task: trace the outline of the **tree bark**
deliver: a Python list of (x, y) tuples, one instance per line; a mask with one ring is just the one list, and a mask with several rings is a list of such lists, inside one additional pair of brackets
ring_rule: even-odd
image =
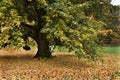
[(39, 57), (44, 58), (48, 58), (52, 55), (51, 54), (49, 47), (49, 43), (47, 39), (46, 38), (46, 34), (40, 33), (39, 32), (37, 36), (36, 39), (37, 37), (36, 41), (38, 48), (38, 50), (35, 56), (33, 57), (36, 58), (41, 58)]

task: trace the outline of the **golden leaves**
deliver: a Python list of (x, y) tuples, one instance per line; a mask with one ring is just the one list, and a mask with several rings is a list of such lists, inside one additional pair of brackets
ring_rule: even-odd
[(53, 17), (58, 17), (58, 16), (57, 12), (56, 14), (53, 14), (52, 17), (55, 18)]
[(90, 37), (90, 35), (88, 34), (82, 34), (82, 38), (85, 39), (89, 39)]
[(103, 35), (112, 34), (114, 32), (110, 29), (108, 30), (99, 30), (98, 32)]

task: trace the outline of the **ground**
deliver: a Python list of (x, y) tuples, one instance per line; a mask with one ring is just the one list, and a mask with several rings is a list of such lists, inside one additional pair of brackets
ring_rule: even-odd
[(34, 59), (33, 56), (35, 55), (36, 51), (35, 49), (29, 51), (25, 51), (22, 49), (15, 50), (7, 49), (4, 49), (0, 50), (0, 80), (120, 80), (120, 70), (119, 72), (120, 66), (120, 56), (114, 55), (104, 55), (103, 58), (104, 59), (103, 63), (99, 61), (94, 62), (86, 59), (79, 59), (74, 55), (69, 53), (57, 52), (53, 53), (53, 56), (56, 56), (49, 59)]

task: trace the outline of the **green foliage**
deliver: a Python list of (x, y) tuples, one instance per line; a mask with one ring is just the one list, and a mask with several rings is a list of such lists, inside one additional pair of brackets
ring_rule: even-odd
[(119, 36), (120, 28), (120, 20), (119, 22), (120, 14), (119, 16), (120, 12), (120, 7), (118, 6), (110, 6), (111, 8), (110, 9), (110, 13), (107, 17), (107, 20), (105, 20), (106, 22), (106, 26), (103, 27), (100, 31), (99, 36), (98, 34), (99, 40), (100, 41), (97, 43), (104, 44), (110, 45), (108, 44), (112, 45), (110, 44), (114, 45), (118, 44), (119, 46), (119, 40), (120, 34)]
[(14, 9), (14, 5), (11, 0), (4, 0), (0, 1), (0, 46), (5, 45), (3, 44), (8, 44), (5, 46), (9, 46), (12, 45), (10, 46), (15, 45), (20, 46), (22, 40), (19, 38), (22, 34), (19, 30), (19, 28), (18, 28), (20, 24), (20, 20), (21, 18), (18, 14), (16, 9)]
[[(98, 20), (91, 21), (90, 18), (91, 17), (90, 15), (86, 15), (86, 13), (88, 14), (87, 10), (85, 13), (84, 9), (88, 10), (94, 5), (90, 4), (93, 2), (86, 2), (82, 4), (78, 4), (74, 5), (72, 3), (65, 1), (67, 2), (60, 1), (58, 0), (58, 2), (56, 2), (50, 5), (46, 8), (46, 15), (43, 16), (44, 22), (46, 22), (43, 29), (42, 28), (41, 32), (46, 33), (48, 34), (47, 38), (50, 40), (51, 44), (52, 45), (56, 45), (56, 39), (63, 45), (70, 49), (71, 50), (69, 51), (74, 50), (76, 54), (80, 57), (82, 56), (86, 57), (90, 57), (89, 54), (94, 54), (95, 56), (95, 52), (94, 47), (98, 45), (95, 43), (95, 39), (97, 39), (97, 31), (102, 25), (103, 27), (104, 23)], [(89, 11), (89, 14), (91, 14), (93, 13)]]
[[(105, 25), (106, 25), (105, 21), (109, 11), (109, 2), (104, 1), (103, 0), (102, 5), (99, 0), (86, 0), (88, 1), (78, 0), (81, 2), (77, 3), (74, 3), (77, 1), (69, 0), (28, 0), (24, 1), (18, 0), (3, 0), (1, 1), (0, 2), (0, 28), (1, 32), (0, 34), (1, 36), (0, 41), (4, 43), (9, 43), (10, 39), (8, 38), (12, 36), (12, 40), (11, 44), (22, 43), (23, 43), (22, 37), (20, 36), (24, 35), (28, 35), (28, 37), (32, 37), (34, 40), (35, 35), (37, 35), (36, 30), (38, 31), (38, 29), (40, 33), (46, 33), (47, 35), (47, 39), (49, 40), (50, 46), (52, 45), (56, 45), (65, 46), (70, 49), (69, 50), (69, 51), (74, 50), (76, 54), (80, 57), (92, 57), (95, 55), (95, 51), (94, 47), (98, 45), (94, 42), (97, 38), (98, 30)], [(27, 27), (22, 25), (23, 22), (28, 25)], [(8, 36), (4, 38), (3, 39), (4, 36)], [(20, 37), (22, 38), (18, 38), (18, 37)]]

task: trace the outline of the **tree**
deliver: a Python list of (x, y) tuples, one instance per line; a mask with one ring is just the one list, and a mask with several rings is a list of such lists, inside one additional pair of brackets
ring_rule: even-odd
[(112, 45), (110, 44), (115, 45), (115, 44), (119, 45), (119, 39), (120, 35), (119, 37), (120, 29), (119, 27), (120, 23), (120, 19), (119, 21), (120, 15), (120, 6), (111, 6), (110, 13), (106, 21), (107, 22), (107, 26), (103, 27), (101, 30), (100, 34), (98, 35), (99, 37), (99, 42), (101, 45), (101, 43), (103, 44)]
[(110, 20), (110, 27), (108, 28), (111, 28), (113, 32), (112, 36), (111, 34), (112, 38), (112, 44), (119, 44), (120, 42), (119, 37), (120, 39), (120, 6), (113, 6), (111, 10), (111, 16), (112, 16)]
[(30, 37), (36, 42), (38, 46), (38, 50), (35, 56), (35, 58), (44, 57), (50, 57), (51, 55), (50, 46), (56, 45), (61, 46), (65, 46), (70, 50), (68, 51), (74, 50), (76, 54), (80, 57), (91, 57), (95, 56), (95, 48), (96, 44), (95, 40), (99, 37), (97, 37), (98, 29), (105, 25), (106, 14), (107, 16), (109, 12), (109, 10), (106, 6), (110, 7), (109, 6), (110, 3), (106, 0), (101, 0), (103, 1), (97, 0), (88, 0), (84, 1), (82, 0), (78, 0), (81, 2), (75, 3), (75, 0), (0, 0), (0, 37), (1, 47), (9, 45), (13, 45), (20, 46), (27, 41), (28, 37)]

